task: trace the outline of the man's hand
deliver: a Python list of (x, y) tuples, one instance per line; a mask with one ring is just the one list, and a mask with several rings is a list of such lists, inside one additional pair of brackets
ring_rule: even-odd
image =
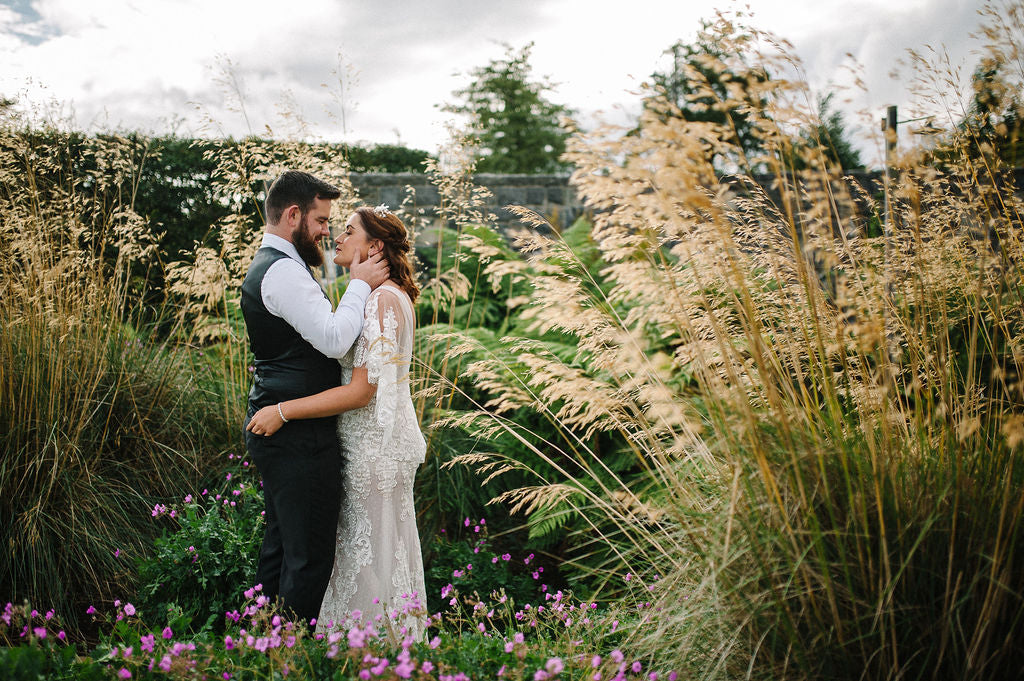
[(365, 281), (373, 290), (389, 278), (389, 267), (387, 263), (383, 258), (380, 251), (375, 252), (370, 252), (367, 260), (363, 262), (359, 262), (359, 253), (355, 252), (350, 268), (350, 275), (352, 279), (357, 279)]
[(255, 413), (247, 426), (247, 430), (252, 432), (257, 435), (268, 437), (277, 432), (284, 424), (279, 413), (277, 405), (264, 407)]

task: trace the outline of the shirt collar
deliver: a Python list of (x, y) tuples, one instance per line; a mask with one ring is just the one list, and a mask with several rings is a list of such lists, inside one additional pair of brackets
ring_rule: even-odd
[(270, 233), (264, 232), (261, 245), (263, 247), (271, 247), (284, 253), (301, 264), (306, 268), (306, 264), (298, 253), (296, 248), (292, 243), (281, 237)]

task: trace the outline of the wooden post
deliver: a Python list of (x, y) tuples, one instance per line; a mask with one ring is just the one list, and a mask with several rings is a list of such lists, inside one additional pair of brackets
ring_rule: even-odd
[(884, 166), (884, 209), (883, 226), (887, 240), (890, 233), (891, 227), (890, 180), (890, 169), (894, 161), (898, 138), (897, 106), (888, 106), (886, 116), (882, 120), (882, 131), (884, 132), (886, 148)]
[(882, 121), (882, 129), (885, 136), (886, 151), (884, 165), (884, 205), (883, 228), (883, 272), (886, 300), (883, 305), (883, 313), (886, 343), (886, 355), (891, 359), (895, 358), (894, 331), (891, 327), (892, 319), (887, 307), (892, 303), (891, 298), (892, 294), (891, 267), (893, 216), (891, 200), (891, 181), (890, 174), (894, 163), (897, 146), (897, 106), (888, 106), (886, 116)]

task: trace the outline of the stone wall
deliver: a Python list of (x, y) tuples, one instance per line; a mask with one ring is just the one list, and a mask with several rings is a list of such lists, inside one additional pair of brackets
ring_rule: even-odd
[[(474, 184), (488, 188), (493, 193), (487, 207), (498, 216), (499, 226), (506, 227), (519, 224), (517, 217), (502, 208), (507, 205), (522, 205), (534, 210), (546, 218), (556, 228), (561, 229), (570, 225), (586, 211), (568, 180), (569, 175), (514, 175), (480, 174), (473, 177)], [(368, 205), (384, 203), (393, 208), (401, 204), (406, 195), (406, 186), (415, 188), (416, 208), (425, 208), (428, 215), (433, 214), (439, 201), (438, 192), (424, 173), (365, 173), (350, 175), (351, 182)], [(858, 171), (850, 174), (869, 193), (877, 195), (881, 192), (883, 177), (881, 171)], [(774, 186), (774, 177), (764, 176), (754, 178), (778, 206), (780, 201)], [(1019, 197), (1024, 193), (1024, 168), (1017, 168), (1013, 173), (1013, 182)], [(737, 191), (746, 191), (740, 186), (736, 186)]]
[[(568, 175), (518, 175), (478, 174), (473, 177), (474, 184), (488, 188), (492, 195), (487, 207), (498, 217), (500, 226), (508, 226), (517, 223), (517, 218), (502, 207), (509, 205), (520, 205), (531, 209), (543, 216), (558, 229), (568, 227), (585, 211), (574, 190), (568, 183)], [(412, 187), (415, 191), (415, 207), (425, 209), (428, 215), (436, 215), (436, 209), (440, 199), (437, 188), (432, 185), (425, 174), (413, 173), (352, 173), (349, 180), (367, 205), (384, 203), (393, 209), (401, 205), (406, 195), (406, 187)]]

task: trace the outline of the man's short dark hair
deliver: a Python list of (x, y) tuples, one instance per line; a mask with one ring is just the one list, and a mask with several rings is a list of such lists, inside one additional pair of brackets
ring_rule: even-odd
[(338, 199), (342, 193), (337, 187), (325, 182), (306, 172), (291, 170), (287, 170), (275, 179), (268, 190), (265, 202), (265, 216), (268, 224), (277, 224), (286, 208), (292, 205), (297, 205), (303, 214), (307, 213), (316, 199)]

